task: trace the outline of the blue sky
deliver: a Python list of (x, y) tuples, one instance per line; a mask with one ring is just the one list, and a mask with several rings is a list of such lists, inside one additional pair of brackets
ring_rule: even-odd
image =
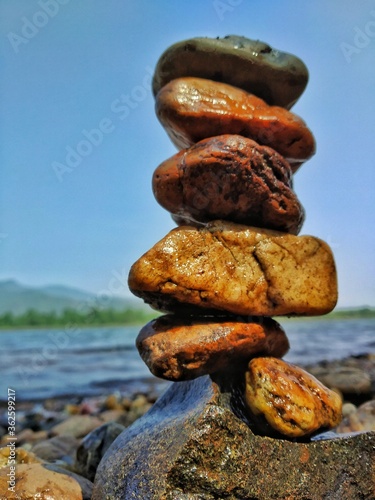
[(97, 293), (116, 293), (129, 296), (126, 279), (131, 264), (175, 226), (169, 214), (154, 201), (151, 189), (151, 176), (157, 166), (176, 151), (154, 114), (154, 101), (149, 86), (151, 73), (161, 53), (172, 43), (195, 36), (221, 36), (236, 34), (262, 40), (279, 49), (299, 55), (309, 68), (310, 80), (307, 89), (292, 110), (304, 119), (317, 139), (317, 154), (296, 173), (294, 187), (307, 215), (301, 234), (311, 234), (329, 242), (335, 255), (339, 280), (339, 306), (375, 305), (375, 233), (374, 229), (375, 187), (375, 96), (375, 1), (367, 1), (227, 0), (174, 1), (96, 0), (2, 0), (0, 4), (0, 53), (2, 74), (0, 83), (1, 199), (0, 238), (0, 279), (14, 278), (28, 285), (59, 283), (78, 287)]

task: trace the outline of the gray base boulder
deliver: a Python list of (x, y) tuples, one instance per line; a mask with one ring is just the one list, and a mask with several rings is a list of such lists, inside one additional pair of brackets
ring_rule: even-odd
[[(241, 394), (232, 390), (230, 377), (215, 382), (208, 375), (191, 381), (174, 383), (145, 416), (139, 419), (116, 439), (100, 463), (95, 479), (92, 500), (123, 500), (137, 499), (154, 500), (202, 499), (206, 500), (223, 499), (303, 499), (308, 500), (335, 499), (346, 500), (375, 498), (375, 432), (365, 433), (350, 437), (304, 442), (292, 442), (284, 439), (265, 437), (252, 433), (251, 422), (245, 422), (241, 411), (242, 405)], [(236, 381), (232, 387), (238, 387)]]

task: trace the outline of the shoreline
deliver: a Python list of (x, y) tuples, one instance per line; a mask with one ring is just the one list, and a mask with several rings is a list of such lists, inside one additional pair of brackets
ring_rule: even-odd
[[(344, 320), (375, 319), (375, 309), (371, 307), (366, 308), (352, 308), (335, 310), (325, 315), (309, 316), (272, 316), (272, 318), (281, 323), (292, 321), (307, 321)], [(59, 330), (65, 328), (79, 328), (84, 329), (103, 328), (114, 327), (118, 328), (123, 327), (141, 327), (147, 323), (140, 321), (138, 322), (120, 323), (86, 324), (87, 322), (68, 324), (54, 325), (18, 325), (0, 326), (0, 334), (5, 331), (7, 332), (11, 331), (38, 330)], [(149, 322), (161, 315), (162, 314), (155, 311), (155, 316), (150, 315)], [(368, 311), (365, 315), (363, 312), (364, 310)]]
[[(17, 466), (27, 469), (35, 482), (35, 475), (38, 470), (43, 479), (50, 469), (61, 474), (73, 474), (74, 478), (89, 486), (86, 500), (91, 498), (91, 490), (98, 466), (106, 451), (114, 440), (138, 419), (147, 413), (171, 383), (152, 376), (140, 379), (147, 383), (142, 390), (137, 390), (135, 381), (134, 391), (126, 395), (113, 386), (99, 396), (89, 397), (67, 394), (42, 400), (15, 401), (15, 432), (9, 435), (8, 409), (0, 404), (0, 466), (5, 467), (9, 459), (9, 453), (13, 453)], [(339, 392), (343, 401), (341, 422), (334, 428), (329, 431), (323, 428), (302, 441), (295, 440), (297, 445), (302, 442), (315, 448), (317, 441), (324, 440), (328, 443), (335, 440), (375, 432), (375, 420), (373, 416), (375, 408), (375, 352), (356, 356), (350, 356), (338, 361), (321, 361), (311, 366), (301, 365), (324, 385)], [(321, 379), (328, 375), (335, 375), (328, 385)], [(10, 451), (9, 442), (14, 443), (14, 448)]]

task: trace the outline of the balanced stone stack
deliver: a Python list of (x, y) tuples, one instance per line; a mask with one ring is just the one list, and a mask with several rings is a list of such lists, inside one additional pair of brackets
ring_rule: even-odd
[[(242, 366), (246, 382), (245, 398), (249, 412), (254, 415), (263, 414), (271, 427), (291, 437), (310, 434), (321, 427), (330, 427), (339, 424), (341, 405), (340, 398), (301, 370), (279, 360), (289, 349), (288, 340), (281, 326), (269, 317), (276, 315), (313, 315), (329, 313), (336, 304), (337, 290), (334, 260), (329, 247), (318, 238), (298, 235), (304, 219), (304, 210), (292, 188), (293, 173), (316, 151), (313, 135), (302, 120), (288, 110), (303, 91), (308, 79), (307, 69), (297, 57), (272, 50), (266, 45), (236, 36), (213, 40), (200, 38), (178, 43), (167, 50), (159, 60), (153, 81), (157, 116), (180, 152), (162, 163), (153, 174), (153, 190), (157, 201), (171, 213), (178, 226), (133, 265), (129, 277), (129, 289), (155, 308), (170, 314), (156, 319), (142, 329), (137, 339), (137, 348), (153, 375), (175, 381), (188, 380), (202, 375), (237, 370)], [(301, 398), (309, 399), (305, 409), (309, 417), (296, 410), (302, 403)]]
[[(192, 471), (168, 486), (174, 463), (198, 462), (211, 456), (211, 452), (198, 460), (190, 448), (189, 459), (176, 458), (174, 450), (187, 431), (192, 420), (190, 413), (200, 406), (203, 393), (209, 392), (206, 402), (213, 412), (213, 398), (230, 393), (228, 409), (257, 436), (266, 436), (307, 442), (314, 433), (337, 426), (341, 419), (341, 397), (303, 370), (281, 359), (289, 349), (288, 339), (282, 327), (271, 316), (322, 315), (331, 311), (337, 302), (337, 284), (334, 260), (328, 244), (313, 236), (298, 236), (304, 220), (304, 210), (293, 190), (293, 174), (315, 153), (315, 140), (303, 120), (289, 110), (307, 86), (308, 72), (302, 61), (295, 56), (277, 51), (263, 43), (236, 36), (221, 39), (196, 38), (178, 43), (167, 49), (158, 62), (153, 81), (157, 116), (179, 152), (161, 164), (153, 174), (153, 190), (157, 201), (170, 212), (177, 226), (132, 266), (129, 276), (129, 290), (159, 311), (165, 313), (142, 328), (136, 342), (141, 357), (155, 376), (176, 382), (150, 412), (151, 432), (148, 423), (137, 423), (116, 443), (99, 468), (94, 498), (192, 498), (222, 498), (207, 486), (216, 464), (207, 465), (197, 476), (206, 478), (205, 486), (187, 485)], [(120, 486), (108, 486), (108, 476), (115, 470), (124, 479)], [(246, 498), (250, 491), (235, 493), (235, 486), (226, 488), (225, 498)], [(166, 441), (168, 433), (175, 438), (173, 444)], [(229, 460), (224, 450), (220, 462)], [(214, 433), (209, 440), (216, 441), (218, 434)], [(282, 498), (280, 490), (274, 498)]]

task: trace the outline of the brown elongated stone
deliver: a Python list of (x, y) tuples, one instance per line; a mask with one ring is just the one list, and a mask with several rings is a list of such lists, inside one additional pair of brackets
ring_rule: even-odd
[(292, 172), (289, 164), (274, 150), (242, 136), (228, 134), (205, 139), (175, 155), (161, 164), (154, 172), (152, 185), (155, 197), (160, 204), (174, 215), (174, 219), (180, 224), (190, 223), (194, 221), (205, 222), (216, 219), (223, 219), (252, 226), (261, 227), (298, 234), (304, 220), (304, 210), (292, 188)]
[(156, 114), (173, 142), (181, 150), (205, 138), (225, 134), (239, 134), (254, 140), (260, 144), (270, 146), (287, 159), (294, 173), (300, 165), (315, 153), (315, 139), (303, 120), (296, 115), (281, 107), (267, 105), (262, 99), (230, 85), (200, 78), (186, 77), (173, 80), (163, 87), (159, 92), (156, 98)]
[(143, 360), (154, 375), (161, 378), (175, 381), (192, 379), (199, 376), (223, 370), (232, 369), (240, 364), (246, 364), (253, 355), (260, 354), (281, 357), (289, 350), (289, 343), (284, 331), (277, 322), (269, 318), (228, 318), (166, 315), (153, 320), (141, 329), (136, 341), (137, 347)]
[(301, 368), (274, 357), (256, 357), (249, 362), (246, 378), (245, 400), (249, 409), (254, 415), (263, 417), (272, 428), (278, 432), (291, 438), (309, 435), (323, 428), (328, 429), (336, 427), (340, 423), (342, 416), (342, 402), (340, 396), (335, 392), (327, 388), (314, 377)]
[(201, 228), (182, 226), (173, 230), (147, 252), (131, 267), (128, 282), (131, 291), (157, 309), (168, 312), (209, 309), (225, 311), (235, 314), (263, 316), (284, 315), (321, 315), (331, 311), (337, 302), (337, 286), (335, 266), (331, 250), (322, 240), (311, 236), (298, 236), (221, 221), (213, 221)]
[(165, 85), (173, 79), (186, 76), (194, 76), (227, 83), (243, 89), (260, 97), (270, 104), (290, 108), (304, 91), (308, 81), (308, 71), (304, 63), (296, 56), (274, 49), (267, 44), (258, 40), (253, 40), (240, 36), (231, 35), (221, 38), (197, 37), (175, 43), (164, 51), (157, 63), (152, 83), (154, 95)]

